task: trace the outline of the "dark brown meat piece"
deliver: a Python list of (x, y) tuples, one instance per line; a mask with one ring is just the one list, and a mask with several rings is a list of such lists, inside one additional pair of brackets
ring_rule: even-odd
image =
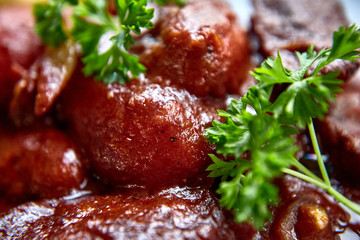
[(48, 111), (58, 97), (62, 91), (66, 86), (74, 71), (77, 64), (77, 60), (78, 58), (76, 48), (72, 43), (67, 43), (56, 49), (51, 48), (47, 48), (43, 56), (39, 61), (39, 72), (37, 78), (37, 92), (34, 109), (34, 114), (37, 116), (42, 115)]
[(30, 7), (18, 7), (0, 7), (0, 107), (5, 112), (9, 109), (9, 114), (16, 126), (27, 126), (33, 124), (36, 117), (43, 114), (48, 111), (67, 83), (71, 76), (75, 67), (78, 58), (76, 48), (69, 43), (58, 48), (47, 48), (43, 51), (40, 40), (33, 31), (34, 25), (34, 21)]
[(75, 147), (71, 140), (65, 134), (53, 129), (48, 129), (44, 130), (29, 130), (16, 133), (8, 133), (3, 130), (0, 134), (0, 198), (6, 199), (10, 203), (18, 203), (32, 199), (54, 197), (58, 197), (70, 194), (73, 189), (79, 189), (84, 180), (84, 172)]
[[(89, 154), (90, 166), (98, 176), (107, 182), (115, 185), (134, 184), (152, 188), (174, 184), (190, 184), (198, 179), (207, 179), (205, 170), (209, 163), (208, 153), (214, 151), (203, 135), (205, 126), (209, 125), (216, 117), (216, 109), (222, 108), (226, 92), (239, 92), (243, 80), (241, 76), (247, 72), (249, 54), (248, 53), (245, 33), (236, 24), (235, 17), (225, 2), (211, 1), (190, 1), (183, 9), (173, 5), (161, 10), (156, 28), (151, 34), (160, 41), (152, 45), (147, 34), (137, 43), (143, 47), (140, 59), (147, 67), (146, 79), (134, 80), (129, 84), (123, 86), (113, 85), (104, 85), (85, 78), (80, 74), (75, 76), (63, 98), (65, 118), (74, 131), (80, 144)], [(209, 95), (222, 96), (220, 104), (213, 100), (205, 100)]]
[(336, 172), (341, 177), (349, 181), (353, 185), (360, 186), (360, 180), (359, 176), (360, 168), (360, 72), (358, 72), (350, 81), (345, 84), (344, 91), (336, 96), (336, 101), (331, 103), (329, 113), (325, 118), (324, 121), (317, 123), (324, 152), (329, 153), (329, 160), (334, 164)]
[(313, 44), (318, 49), (331, 46), (332, 40), (332, 32), (338, 30), (339, 26), (348, 25), (348, 23), (340, 3), (336, 0), (330, 0), (325, 3), (321, 1), (304, 0), (300, 1), (284, 0), (253, 0), (255, 11), (252, 19), (254, 31), (260, 38), (262, 49), (266, 55), (275, 55), (279, 49), (297, 50), (301, 49), (306, 50), (309, 45)]
[(11, 64), (9, 60), (10, 58), (8, 51), (6, 48), (0, 46), (0, 110), (9, 108), (8, 107), (8, 105), (12, 95), (12, 89), (15, 85), (15, 81), (11, 80), (9, 71), (11, 67)]
[(76, 67), (78, 58), (77, 54), (76, 47), (70, 43), (62, 45), (58, 48), (46, 48), (43, 55), (39, 56), (37, 60), (24, 75), (22, 79), (16, 83), (12, 100), (10, 101), (9, 115), (13, 123), (17, 126), (32, 126), (42, 121), (50, 116), (54, 103), (68, 83)]
[[(298, 1), (286, 0), (253, 0), (255, 10), (252, 19), (252, 25), (253, 31), (259, 39), (261, 51), (265, 57), (272, 56), (276, 56), (279, 50), (285, 66), (290, 69), (297, 68), (299, 64), (296, 55), (292, 52), (296, 51), (305, 52), (309, 45), (314, 45), (316, 51), (325, 47), (330, 48), (332, 43), (333, 32), (339, 29), (340, 26), (348, 26), (348, 22), (344, 13), (342, 6), (338, 0), (319, 1), (307, 0)], [(321, 71), (325, 73), (336, 70), (340, 71), (340, 78), (345, 80), (354, 73), (358, 65), (354, 63), (338, 60)]]
[(209, 164), (209, 159), (208, 155), (213, 149), (203, 136), (205, 126), (211, 123), (216, 116), (216, 109), (222, 106), (214, 101), (201, 100), (185, 91), (150, 83), (146, 79), (132, 80), (130, 84), (120, 86), (116, 84), (106, 85), (89, 78), (84, 78), (81, 73), (77, 73), (63, 96), (63, 107), (67, 121), (74, 131), (79, 142), (89, 155), (91, 168), (103, 179), (112, 184), (135, 184), (154, 188), (170, 184), (189, 183), (189, 179), (197, 179), (208, 174), (203, 172)]
[(14, 85), (21, 75), (34, 61), (41, 53), (42, 44), (40, 40), (33, 31), (34, 21), (32, 16), (31, 7), (1, 7), (0, 10), (0, 83), (0, 107), (7, 107), (12, 95)]
[(248, 42), (247, 33), (237, 25), (236, 18), (229, 7), (224, 1), (214, 0), (190, 0), (182, 9), (174, 5), (159, 9), (159, 21), (155, 24), (155, 29), (151, 32), (154, 43), (152, 45), (147, 36), (142, 41), (147, 41), (145, 50), (140, 56), (140, 61), (148, 68), (147, 72), (147, 76), (159, 82), (167, 83), (168, 82), (184, 88), (191, 93), (201, 97), (207, 96), (224, 97), (227, 93), (238, 94), (241, 85), (246, 79), (248, 75), (250, 54), (248, 47)]
[(74, 199), (47, 200), (39, 202), (32, 202), (18, 206), (0, 215), (0, 237), (10, 239), (36, 238), (41, 239), (92, 239), (96, 238), (105, 239), (235, 239), (272, 239), (276, 240), (319, 239), (336, 239), (337, 230), (341, 230), (341, 226), (349, 221), (349, 215), (340, 207), (333, 202), (321, 191), (312, 185), (295, 178), (287, 176), (277, 182), (281, 189), (282, 203), (274, 209), (274, 220), (268, 224), (264, 230), (257, 232), (248, 223), (238, 224), (233, 222), (231, 214), (221, 209), (216, 198), (210, 191), (202, 189), (172, 188), (153, 193), (142, 190), (131, 189), (101, 196), (93, 196), (89, 195)]
[(179, 188), (171, 188), (152, 195), (141, 192), (128, 191), (124, 194), (97, 196), (86, 196), (75, 200), (44, 201), (37, 203), (30, 203), (14, 208), (0, 216), (0, 237), (15, 239), (33, 238), (45, 239), (245, 239), (251, 239), (255, 232), (251, 226), (244, 224), (241, 232), (236, 234), (232, 228), (233, 222), (225, 217), (224, 211), (219, 207), (216, 199), (210, 191), (198, 189), (194, 190)]
[(286, 176), (278, 181), (280, 191), (281, 203), (273, 211), (274, 218), (261, 233), (262, 239), (279, 240), (295, 240), (300, 239), (304, 240), (323, 239), (336, 239), (337, 231), (341, 231), (343, 227), (349, 222), (350, 216), (339, 206), (334, 202), (329, 200), (325, 193), (317, 188), (313, 185), (290, 176)]
[(33, 31), (34, 25), (34, 21), (30, 7), (6, 7), (0, 8), (0, 108), (7, 115), (7, 110), (9, 110), (9, 114), (16, 126), (28, 126), (33, 124), (38, 116), (43, 114), (48, 111), (67, 83), (76, 65), (77, 57), (75, 47), (70, 44), (65, 45), (57, 49), (52, 48), (48, 48), (44, 51), (40, 40)]

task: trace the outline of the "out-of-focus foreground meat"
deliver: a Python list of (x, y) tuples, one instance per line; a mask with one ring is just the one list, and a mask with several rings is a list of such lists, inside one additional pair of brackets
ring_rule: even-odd
[(2, 7), (0, 11), (0, 36), (1, 34), (0, 42), (1, 46), (9, 50), (10, 60), (14, 63), (20, 64), (21, 66), (26, 68), (30, 66), (33, 62), (36, 57), (39, 56), (40, 50), (42, 45), (40, 40), (33, 30), (34, 25), (34, 21), (30, 7)]
[(20, 78), (23, 71), (30, 67), (30, 66), (41, 53), (42, 44), (40, 40), (33, 31), (34, 21), (32, 16), (31, 7), (2, 7), (0, 10), (0, 108), (6, 108), (12, 96), (13, 88), (17, 80)]
[(349, 216), (338, 206), (327, 198), (324, 193), (320, 191), (315, 187), (292, 177), (286, 177), (278, 182), (281, 189), (282, 203), (272, 211), (275, 217), (274, 221), (268, 224), (264, 230), (257, 232), (248, 223), (238, 224), (233, 222), (231, 214), (220, 208), (214, 195), (208, 190), (201, 189), (171, 188), (150, 194), (146, 191), (132, 190), (99, 196), (85, 196), (75, 199), (46, 200), (24, 204), (1, 214), (0, 228), (4, 230), (0, 233), (3, 237), (19, 239), (24, 237), (38, 239), (46, 238), (55, 239), (93, 239), (97, 237), (101, 239), (249, 239), (272, 239), (276, 240), (303, 239), (334, 239), (334, 231), (340, 228), (342, 223), (348, 221)]
[[(172, 188), (150, 195), (144, 192), (131, 191), (124, 194), (116, 194), (100, 196), (87, 196), (72, 200), (51, 200), (34, 203), (24, 204), (1, 215), (0, 229), (5, 229), (0, 232), (5, 237), (43, 239), (41, 238), (58, 239), (175, 239), (236, 239), (251, 238), (255, 232), (250, 225), (236, 226), (231, 219), (226, 217), (226, 213), (219, 207), (216, 199), (209, 190)], [(241, 228), (243, 232), (236, 232)], [(14, 217), (18, 220), (13, 222)]]
[[(260, 49), (265, 57), (272, 56), (276, 57), (279, 50), (284, 64), (289, 69), (297, 68), (299, 65), (298, 60), (294, 52), (295, 51), (303, 52), (307, 50), (309, 45), (314, 45), (315, 50), (319, 50), (325, 47), (330, 48), (332, 43), (333, 32), (339, 29), (340, 26), (348, 26), (348, 22), (343, 10), (341, 3), (337, 0), (320, 1), (306, 0), (299, 1), (285, 0), (253, 0), (255, 13), (252, 17), (252, 25), (253, 31), (259, 39)], [(336, 60), (321, 71), (324, 73), (335, 71), (340, 71), (340, 78), (346, 80), (352, 75), (358, 66), (358, 64), (340, 60)]]
[(43, 130), (30, 130), (13, 133), (1, 131), (0, 136), (0, 198), (13, 203), (20, 203), (24, 201), (41, 198), (58, 197), (70, 194), (73, 189), (79, 189), (84, 179), (84, 171), (81, 163), (78, 157), (78, 153), (74, 144), (67, 136), (58, 130), (49, 129)]
[(207, 96), (224, 97), (227, 93), (238, 94), (240, 90), (239, 87), (248, 76), (250, 54), (246, 32), (237, 25), (236, 17), (224, 1), (212, 0), (198, 0), (196, 1), (190, 1), (182, 8), (175, 6), (171, 6), (159, 9), (160, 20), (156, 23), (155, 28), (151, 33), (156, 40), (155, 44), (150, 44), (144, 53), (140, 55), (140, 61), (148, 68), (147, 73), (148, 77), (161, 82), (174, 84), (185, 89), (191, 93), (201, 97)]

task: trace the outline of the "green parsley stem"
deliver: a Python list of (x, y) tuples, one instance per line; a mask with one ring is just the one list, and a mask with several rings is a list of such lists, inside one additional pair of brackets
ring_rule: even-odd
[(358, 214), (360, 214), (360, 205), (350, 200), (343, 195), (337, 191), (332, 187), (329, 187), (327, 190), (328, 193), (330, 194), (341, 203), (345, 205), (347, 207), (353, 211)]
[(313, 184), (325, 190), (326, 191), (342, 204), (358, 214), (360, 214), (360, 205), (357, 204), (353, 202), (337, 191), (330, 185), (328, 185), (322, 181), (317, 180), (302, 173), (293, 170), (288, 168), (283, 168), (282, 171), (287, 174), (291, 175), (298, 178)]
[(314, 150), (317, 157), (318, 166), (319, 166), (321, 174), (325, 182), (328, 186), (331, 186), (330, 180), (324, 163), (320, 150), (320, 148), (317, 139), (313, 122), (312, 117), (308, 126), (309, 131), (311, 140), (313, 145)]
[(293, 176), (308, 182), (313, 184), (327, 191), (328, 189), (333, 187), (326, 185), (323, 180), (320, 179), (320, 181), (317, 179), (315, 179), (297, 171), (288, 168), (284, 168), (283, 167), (282, 172)]
[(296, 159), (294, 158), (292, 162), (293, 166), (297, 168), (300, 171), (309, 177), (313, 179), (315, 179), (320, 182), (323, 180), (321, 179), (317, 176), (311, 171), (303, 165)]

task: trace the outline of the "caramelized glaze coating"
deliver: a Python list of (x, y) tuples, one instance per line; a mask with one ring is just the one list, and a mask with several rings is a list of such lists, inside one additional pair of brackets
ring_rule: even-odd
[(78, 74), (72, 81), (63, 96), (63, 107), (65, 118), (73, 129), (80, 144), (89, 155), (91, 167), (97, 175), (109, 183), (115, 185), (134, 184), (154, 188), (166, 185), (185, 183), (190, 180), (206, 177), (205, 168), (210, 164), (208, 155), (213, 149), (203, 135), (205, 126), (209, 125), (216, 116), (216, 111), (221, 105), (214, 101), (201, 100), (185, 91), (170, 87), (162, 87), (157, 84), (149, 83), (147, 79), (132, 80), (130, 84), (122, 85), (106, 85)]
[[(170, 4), (160, 11), (154, 29), (146, 32), (137, 39), (137, 45), (131, 50), (140, 55), (140, 61), (148, 67), (146, 75), (121, 86), (116, 84), (106, 85), (84, 77), (80, 70), (81, 66), (75, 66), (77, 52), (53, 52), (40, 58), (41, 45), (35, 36), (30, 37), (25, 44), (19, 44), (23, 34), (34, 35), (27, 30), (20, 34), (1, 25), (1, 19), (5, 16), (0, 9), (0, 36), (6, 36), (0, 42), (0, 98), (13, 88), (13, 83), (6, 87), (10, 78), (19, 79), (23, 71), (27, 72), (30, 65), (39, 68), (35, 71), (38, 75), (20, 89), (13, 102), (13, 120), (17, 126), (28, 127), (15, 132), (0, 131), (0, 213), (10, 200), (12, 204), (37, 199), (7, 210), (0, 214), (0, 238), (11, 239), (239, 239), (335, 239), (339, 221), (348, 222), (350, 217), (318, 189), (297, 179), (286, 177), (278, 182), (282, 199), (280, 205), (273, 209), (274, 219), (259, 233), (249, 223), (239, 224), (234, 223), (232, 214), (219, 206), (217, 197), (213, 190), (209, 190), (212, 181), (205, 169), (211, 163), (208, 154), (214, 152), (214, 148), (207, 143), (203, 135), (205, 127), (217, 118), (216, 109), (223, 109), (229, 93), (238, 93), (246, 88), (244, 83), (251, 84), (247, 76), (250, 56), (246, 33), (236, 25), (235, 16), (223, 1), (211, 0), (191, 0), (183, 9)], [(325, 37), (312, 35), (313, 26), (300, 26), (294, 21), (286, 22), (291, 12), (286, 6), (285, 1), (264, 1), (265, 5), (280, 15), (280, 29), (267, 27), (272, 21), (262, 15), (253, 21), (266, 34), (275, 30), (275, 35), (263, 37), (261, 44), (266, 55), (272, 55), (279, 46), (284, 53), (293, 50), (305, 50), (309, 42), (304, 41), (313, 36), (318, 46), (327, 41), (329, 31), (325, 25)], [(85, 181), (83, 164), (102, 182), (89, 180), (89, 191), (79, 190)], [(11, 21), (24, 21), (29, 13), (17, 18), (23, 11), (8, 10), (12, 14)], [(298, 4), (319, 4), (314, 1), (307, 0), (288, 5), (297, 8)], [(17, 44), (15, 48), (10, 44), (4, 43), (7, 36), (12, 36)], [(337, 129), (331, 132), (338, 142), (343, 130)], [(358, 166), (356, 149), (349, 150), (356, 155), (349, 163)], [(350, 111), (357, 111), (356, 106), (343, 111), (346, 119), (350, 116)], [(46, 130), (38, 130), (46, 123), (46, 119), (52, 119)], [(345, 164), (346, 171), (360, 172)], [(72, 134), (71, 139), (63, 132), (65, 127)], [(58, 120), (67, 125), (57, 130)], [(285, 60), (294, 65), (291, 53)], [(85, 162), (81, 163), (78, 151), (79, 147)], [(36, 115), (45, 115), (43, 121), (36, 120)], [(291, 34), (298, 27), (304, 30)], [(52, 116), (55, 105), (58, 115)], [(276, 35), (283, 30), (289, 34)], [(36, 57), (40, 63), (32, 64)], [(348, 66), (340, 64), (343, 71)], [(352, 137), (351, 144), (358, 138)]]
[[(53, 105), (55, 101), (59, 96), (68, 83), (77, 65), (78, 56), (77, 55), (76, 46), (71, 43), (67, 43), (58, 48), (47, 48), (38, 65), (38, 72), (33, 73), (34, 77), (32, 77), (37, 79), (37, 84), (36, 89), (37, 91), (34, 108), (34, 113), (36, 116), (40, 116), (46, 113)], [(27, 84), (31, 84), (31, 80), (29, 80)]]
[[(100, 83), (94, 83), (93, 79), (86, 79), (80, 74), (75, 76), (63, 98), (63, 108), (65, 119), (74, 131), (79, 143), (89, 155), (89, 165), (100, 178), (113, 185), (135, 184), (152, 188), (175, 184), (186, 184), (204, 178), (208, 174), (204, 171), (210, 162), (208, 155), (213, 149), (203, 136), (204, 130), (216, 117), (216, 110), (223, 107), (226, 93), (238, 93), (245, 73), (247, 74), (249, 54), (247, 47), (247, 37), (241, 28), (237, 26), (235, 17), (224, 2), (212, 1), (190, 1), (182, 8), (172, 5), (159, 10), (159, 19), (154, 30), (150, 34), (159, 41), (154, 44), (150, 43), (147, 35), (137, 42), (145, 48), (140, 54), (140, 59), (147, 67), (146, 79), (132, 80), (130, 84), (122, 86), (114, 85), (105, 86)], [(208, 100), (209, 95), (222, 97), (220, 104), (215, 100)], [(189, 16), (197, 16), (190, 20)]]
[[(33, 238), (31, 237), (54, 239), (171, 239), (235, 239), (235, 231), (231, 228), (232, 220), (226, 218), (223, 210), (219, 207), (216, 199), (212, 193), (207, 190), (178, 188), (171, 188), (149, 195), (143, 192), (129, 191), (124, 194), (116, 194), (100, 196), (86, 196), (81, 199), (53, 201), (46, 201), (26, 204), (13, 209), (1, 215), (0, 229), (14, 229), (10, 231), (6, 230), (0, 233), (0, 236), (16, 239), (24, 237)], [(38, 213), (34, 216), (30, 214), (34, 209)], [(253, 229), (247, 224), (245, 228)]]
[(74, 143), (64, 134), (58, 130), (50, 129), (44, 130), (35, 130), (21, 131), (17, 133), (7, 133), (3, 131), (0, 135), (0, 196), (10, 201), (19, 202), (40, 198), (58, 197), (70, 194), (73, 189), (79, 189), (81, 184), (84, 180), (84, 172)]
[(159, 18), (152, 33), (155, 42), (146, 47), (145, 51), (140, 56), (140, 61), (148, 68), (147, 75), (150, 78), (154, 78), (160, 82), (169, 82), (174, 85), (182, 87), (191, 93), (201, 97), (207, 96), (224, 97), (227, 93), (238, 94), (241, 85), (248, 75), (249, 69), (250, 53), (248, 47), (248, 40), (246, 32), (237, 25), (236, 17), (231, 11), (229, 7), (224, 1), (214, 0), (191, 0), (182, 8), (175, 6), (170, 6), (160, 9)]

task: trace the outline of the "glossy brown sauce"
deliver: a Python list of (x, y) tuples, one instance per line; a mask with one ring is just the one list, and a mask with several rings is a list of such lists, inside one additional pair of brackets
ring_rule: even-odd
[[(249, 223), (235, 224), (231, 212), (220, 207), (216, 193), (217, 181), (207, 177), (206, 167), (211, 163), (208, 154), (216, 150), (203, 138), (204, 129), (216, 118), (217, 109), (225, 109), (229, 94), (239, 94), (254, 82), (248, 77), (251, 56), (248, 33), (237, 25), (236, 17), (224, 1), (208, 0), (189, 1), (185, 8), (170, 6), (156, 10), (158, 14), (154, 29), (143, 33), (137, 40), (131, 51), (139, 55), (141, 61), (148, 69), (146, 74), (124, 85), (106, 85), (83, 76), (76, 50), (67, 46), (61, 49), (43, 51), (39, 40), (32, 31), (31, 13), (29, 8), (0, 8), (0, 146), (0, 237), (7, 239), (273, 239), (337, 239), (346, 226), (359, 234), (359, 223), (352, 221), (350, 216), (325, 193), (312, 185), (288, 176), (275, 180), (280, 189), (281, 203), (272, 209), (274, 217), (262, 230), (257, 231)], [(355, 201), (360, 201), (360, 192), (356, 183), (359, 161), (356, 147), (345, 148), (347, 143), (357, 141), (358, 118), (353, 113), (358, 111), (358, 105), (343, 108), (358, 97), (355, 88), (349, 84), (323, 125), (332, 129), (321, 130), (323, 147), (335, 169), (332, 173), (340, 190)], [(303, 49), (306, 44), (289, 34), (276, 34), (279, 40), (268, 36), (280, 29), (267, 29), (265, 16), (273, 16), (268, 11), (283, 11), (281, 16), (291, 16), (294, 6), (287, 1), (265, 1), (254, 1), (254, 6), (260, 9), (253, 19), (253, 32), (260, 40), (261, 53), (266, 57), (279, 47), (285, 51)], [(345, 18), (335, 1), (331, 1), (326, 17), (318, 16), (320, 22), (329, 20), (327, 14), (334, 16), (332, 25), (342, 25)], [(344, 79), (351, 75), (358, 66), (339, 63), (334, 69), (341, 69)], [(332, 31), (326, 28), (313, 39), (315, 43), (325, 43)], [(304, 26), (300, 36), (308, 41), (314, 26)], [(4, 40), (10, 38), (25, 42), (12, 45)], [(7, 16), (11, 16), (14, 28), (9, 30)], [(312, 151), (304, 142), (302, 154)], [(351, 137), (343, 137), (344, 130), (352, 132)], [(344, 125), (341, 116), (354, 125)], [(296, 64), (289, 55), (289, 64)], [(284, 19), (277, 17), (277, 21), (284, 23)]]

